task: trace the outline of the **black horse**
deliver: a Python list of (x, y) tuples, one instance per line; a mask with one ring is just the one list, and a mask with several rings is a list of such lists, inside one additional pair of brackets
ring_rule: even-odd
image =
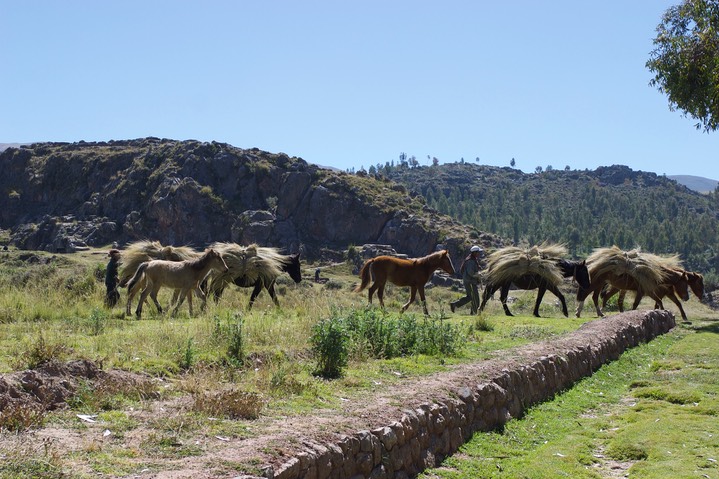
[[(561, 302), (563, 315), (568, 318), (568, 313), (565, 299), (563, 295), (556, 286), (540, 275), (535, 273), (528, 273), (514, 279), (498, 284), (488, 283), (483, 293), (483, 298), (479, 310), (482, 311), (486, 303), (493, 295), (497, 290), (501, 288), (500, 298), (504, 311), (507, 316), (513, 316), (507, 305), (507, 299), (510, 287), (513, 283), (519, 289), (527, 290), (538, 289), (538, 294), (535, 305), (533, 315), (540, 318), (539, 307), (544, 295), (547, 290), (551, 291)], [(563, 259), (558, 259), (557, 264), (564, 278), (572, 277), (578, 283), (580, 290), (587, 289), (590, 287), (590, 279), (586, 261), (576, 262)]]
[[(248, 310), (252, 308), (254, 301), (261, 292), (263, 287), (267, 290), (276, 306), (280, 306), (274, 287), (277, 278), (271, 278), (260, 276), (253, 282), (249, 281), (247, 277), (243, 275), (233, 279), (233, 283), (239, 287), (254, 287), (249, 303)], [(296, 284), (302, 281), (300, 258), (300, 253), (297, 254), (283, 255), (281, 262), (281, 269), (289, 275)], [(218, 301), (224, 290), (224, 285), (214, 291), (215, 301)]]

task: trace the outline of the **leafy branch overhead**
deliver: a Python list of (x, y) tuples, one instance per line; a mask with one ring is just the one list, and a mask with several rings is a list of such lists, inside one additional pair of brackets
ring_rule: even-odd
[(668, 9), (657, 27), (654, 42), (655, 48), (645, 66), (655, 75), (649, 84), (668, 96), (669, 107), (672, 111), (681, 110), (688, 116), (697, 120), (696, 128), (707, 132), (714, 131), (719, 127), (719, 0), (686, 0), (680, 4)]

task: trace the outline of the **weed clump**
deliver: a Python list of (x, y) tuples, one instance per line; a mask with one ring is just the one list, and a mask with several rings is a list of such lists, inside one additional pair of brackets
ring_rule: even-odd
[(260, 393), (239, 390), (235, 388), (217, 392), (196, 392), (193, 396), (193, 400), (192, 411), (201, 412), (212, 416), (225, 417), (231, 419), (256, 419), (258, 418), (265, 403), (265, 401)]

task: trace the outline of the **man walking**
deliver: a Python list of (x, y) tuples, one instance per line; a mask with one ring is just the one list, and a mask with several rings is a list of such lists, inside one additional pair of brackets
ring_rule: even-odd
[(475, 245), (470, 248), (470, 254), (464, 260), (461, 266), (460, 270), (463, 282), (466, 292), (465, 296), (455, 301), (450, 303), (450, 310), (454, 313), (456, 308), (464, 305), (471, 301), (471, 314), (476, 314), (478, 310), (480, 302), (478, 287), (480, 276), (480, 267), (478, 259), (483, 250), (479, 246)]

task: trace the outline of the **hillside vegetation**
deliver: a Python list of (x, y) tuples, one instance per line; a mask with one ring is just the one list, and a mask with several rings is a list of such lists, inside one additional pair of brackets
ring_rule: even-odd
[(585, 257), (596, 247), (614, 245), (627, 249), (638, 247), (659, 254), (680, 253), (686, 268), (708, 274), (709, 283), (717, 283), (719, 268), (719, 193), (702, 194), (692, 191), (672, 180), (656, 174), (632, 170), (625, 166), (601, 167), (593, 171), (552, 170), (528, 175), (515, 169), (460, 163), (410, 168), (404, 165), (379, 167), (373, 170), (403, 184), (425, 197), (429, 206), (466, 224), (510, 239), (516, 243), (526, 242), (534, 244), (547, 240), (566, 243), (574, 257)]

